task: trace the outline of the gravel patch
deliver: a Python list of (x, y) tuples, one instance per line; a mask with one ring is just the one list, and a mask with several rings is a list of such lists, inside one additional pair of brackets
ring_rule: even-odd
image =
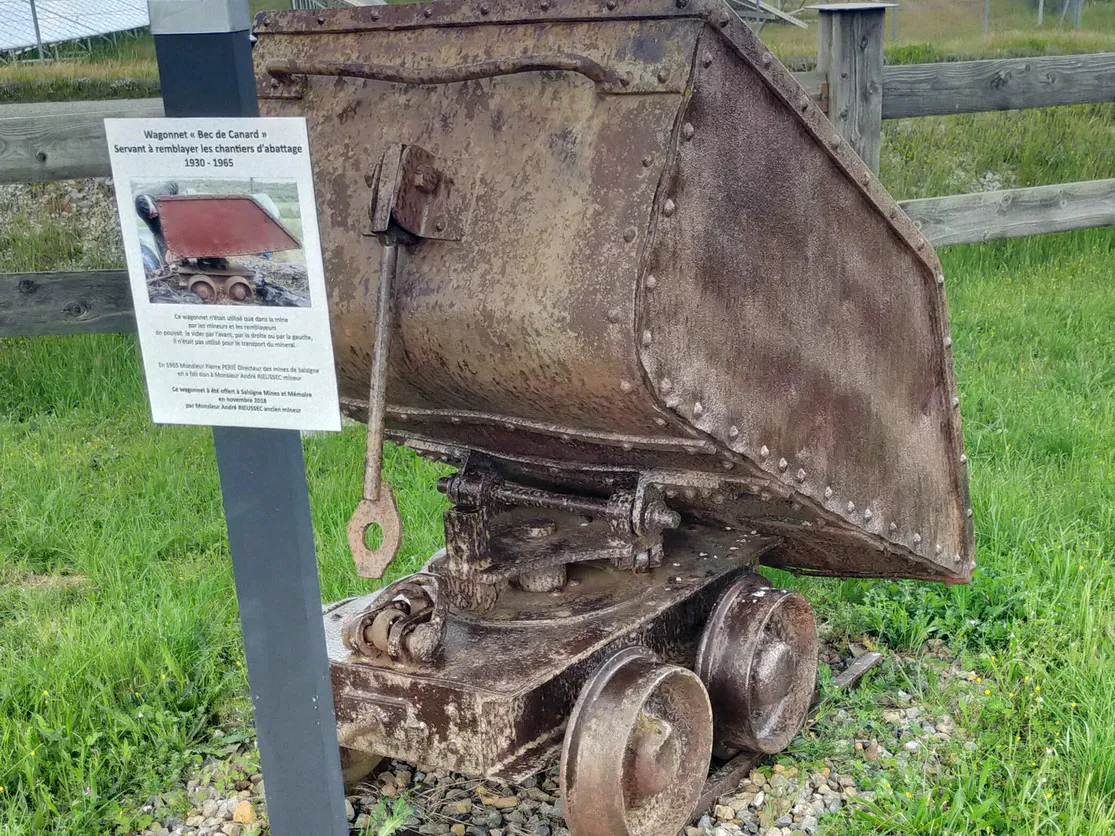
[[(810, 733), (833, 740), (833, 756), (809, 761), (784, 753), (752, 770), (733, 791), (720, 797), (711, 810), (683, 831), (683, 836), (787, 836), (818, 833), (823, 826), (831, 829), (850, 806), (875, 800), (875, 791), (864, 787), (911, 769), (931, 779), (942, 767), (942, 752), (953, 746), (973, 747), (952, 716), (930, 711), (905, 690), (881, 690), (876, 711), (857, 712), (842, 707), (824, 712)], [(351, 831), (357, 834), (398, 833), (425, 836), (568, 836), (558, 790), (557, 763), (546, 772), (515, 785), (491, 779), (472, 778), (427, 766), (387, 760), (345, 800)], [(157, 821), (142, 832), (154, 836), (261, 836), (267, 832), (262, 778), (254, 745), (244, 744), (231, 756), (207, 759), (176, 793), (151, 799), (143, 809)], [(962, 668), (942, 642), (931, 642), (918, 654), (893, 654), (891, 660), (922, 680), (930, 667), (938, 678), (956, 683), (962, 694), (982, 687), (978, 673)], [(868, 640), (821, 647), (821, 661), (837, 674), (875, 646)], [(392, 829), (380, 830), (385, 817), (400, 799), (406, 805)]]

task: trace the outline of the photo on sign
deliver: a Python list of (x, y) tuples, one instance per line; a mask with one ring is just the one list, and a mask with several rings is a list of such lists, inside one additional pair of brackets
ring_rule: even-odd
[(131, 185), (141, 255), (150, 302), (161, 304), (309, 307), (311, 302), (299, 206), (298, 184), (294, 181), (247, 179), (180, 179), (176, 181), (132, 180)]

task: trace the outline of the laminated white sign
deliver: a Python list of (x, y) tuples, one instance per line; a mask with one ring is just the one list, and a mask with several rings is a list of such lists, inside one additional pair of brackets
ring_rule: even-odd
[(340, 416), (322, 260), (305, 121), (301, 118), (195, 118), (187, 119), (105, 119), (105, 126), (153, 421), (160, 423), (339, 431)]

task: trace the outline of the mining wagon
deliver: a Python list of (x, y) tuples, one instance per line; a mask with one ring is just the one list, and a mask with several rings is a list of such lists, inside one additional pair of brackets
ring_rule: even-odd
[(154, 199), (162, 235), (165, 240), (164, 267), (151, 277), (193, 293), (206, 303), (224, 300), (231, 302), (250, 302), (256, 294), (255, 273), (242, 263), (229, 259), (234, 256), (260, 255), (300, 248), (301, 244), (279, 221), (250, 196), (233, 194), (160, 195)]
[(802, 593), (772, 587), (760, 565), (809, 574), (965, 583), (973, 570), (972, 524), (942, 269), (929, 243), (772, 52), (720, 0), (450, 0), (434, 3), (261, 13), (255, 24), (258, 93), (263, 114), (307, 118), (342, 407), (369, 426), (365, 481), (348, 536), (361, 576), (383, 578), (400, 544), (399, 513), (380, 469), (384, 437), (456, 469), (438, 485), (452, 504), (444, 514), (445, 544), (422, 568), (371, 594), (334, 605), (324, 614), (342, 747), (486, 777), (520, 780), (559, 760), (564, 813), (573, 836), (673, 835), (755, 756), (783, 750), (805, 721), (815, 686), (818, 644), (814, 614)]

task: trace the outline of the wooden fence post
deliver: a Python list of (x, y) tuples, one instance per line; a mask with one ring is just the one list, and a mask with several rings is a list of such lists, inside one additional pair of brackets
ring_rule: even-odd
[(828, 93), (828, 114), (838, 131), (873, 171), (878, 171), (880, 154), (883, 88), (883, 48), (886, 8), (893, 8), (893, 3), (840, 3), (813, 7), (821, 13), (818, 49), (818, 69), (827, 75)]

